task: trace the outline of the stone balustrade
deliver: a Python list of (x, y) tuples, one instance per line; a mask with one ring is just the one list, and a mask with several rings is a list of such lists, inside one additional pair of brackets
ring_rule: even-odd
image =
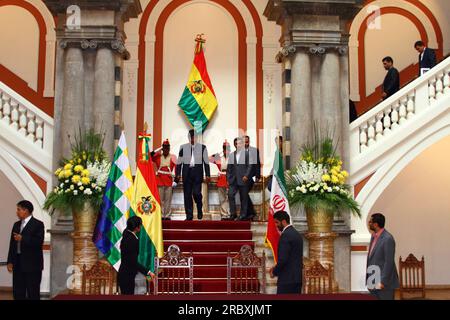
[(359, 182), (376, 170), (386, 157), (389, 150), (393, 150), (415, 132), (428, 124), (427, 120), (431, 115), (440, 110), (450, 96), (450, 58), (447, 58), (431, 70), (407, 85), (392, 96), (385, 100), (350, 124), (350, 169), (353, 182)]
[(53, 128), (53, 120), (38, 108), (27, 101), (4, 84), (5, 83), (0, 82), (0, 122), (7, 126), (19, 136), (24, 138), (31, 143), (41, 149), (50, 150), (52, 146), (46, 142), (52, 142)]

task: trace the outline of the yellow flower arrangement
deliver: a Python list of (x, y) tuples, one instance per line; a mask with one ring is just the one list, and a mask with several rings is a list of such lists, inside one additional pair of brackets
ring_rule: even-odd
[(84, 169), (85, 168), (81, 165), (77, 165), (74, 167), (74, 171), (78, 173), (82, 172)]
[(65, 171), (64, 169), (64, 174), (65, 178), (68, 178), (72, 176), (73, 174), (72, 170), (68, 169), (66, 169)]
[(66, 170), (71, 170), (73, 166), (71, 162), (70, 162), (68, 163), (64, 166), (65, 171)]
[(74, 175), (71, 180), (74, 184), (76, 184), (81, 181), (81, 176), (79, 175)]
[(90, 173), (89, 170), (85, 169), (84, 169), (81, 174), (83, 177), (89, 177)]
[(83, 185), (88, 185), (90, 182), (90, 178), (88, 177), (83, 177), (82, 176), (81, 181)]

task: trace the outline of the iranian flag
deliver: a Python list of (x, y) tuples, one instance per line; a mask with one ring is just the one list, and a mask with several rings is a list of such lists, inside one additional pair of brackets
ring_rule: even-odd
[(277, 147), (274, 161), (270, 200), (269, 214), (265, 241), (266, 245), (271, 248), (274, 258), (276, 264), (277, 262), (278, 245), (281, 233), (277, 228), (273, 217), (275, 212), (284, 211), (290, 215), (289, 206), (287, 196), (286, 183), (284, 175), (284, 170), (281, 153)]

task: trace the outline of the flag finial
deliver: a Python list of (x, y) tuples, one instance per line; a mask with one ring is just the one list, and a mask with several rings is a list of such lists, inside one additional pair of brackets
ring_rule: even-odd
[(207, 41), (203, 38), (204, 34), (204, 33), (200, 34), (197, 34), (195, 40), (197, 44), (196, 43), (196, 48), (195, 53), (198, 53), (202, 51), (203, 47), (203, 44)]

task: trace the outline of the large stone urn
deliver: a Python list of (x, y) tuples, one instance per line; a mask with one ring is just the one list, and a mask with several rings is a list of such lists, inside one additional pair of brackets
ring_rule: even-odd
[(85, 264), (87, 271), (98, 261), (98, 251), (92, 240), (97, 217), (97, 213), (93, 208), (89, 202), (86, 202), (81, 210), (73, 210), (73, 220), (74, 230), (72, 234), (73, 244), (73, 263), (76, 272), (80, 272), (72, 279), (74, 280), (73, 287), (70, 291), (71, 294), (81, 294), (81, 280), (83, 267)]
[(334, 217), (333, 215), (322, 210), (313, 210), (307, 209), (306, 211), (308, 230), (305, 236), (309, 243), (309, 259), (319, 261), (324, 267), (329, 268), (331, 267), (333, 271), (332, 275), (333, 277), (333, 286), (332, 291), (336, 293), (339, 289), (334, 277), (334, 241), (337, 236), (337, 234), (332, 231)]

